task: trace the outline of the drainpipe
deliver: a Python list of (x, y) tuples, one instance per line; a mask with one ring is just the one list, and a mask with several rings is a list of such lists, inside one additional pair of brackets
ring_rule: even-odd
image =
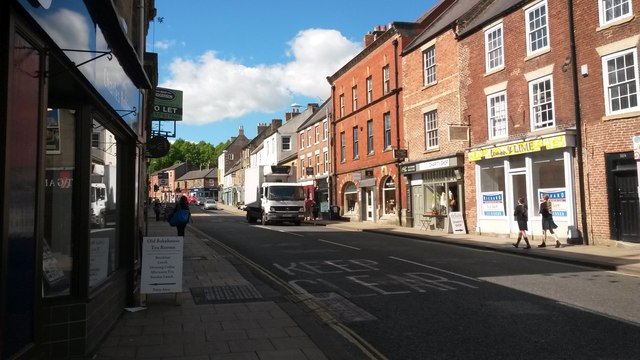
[(333, 206), (338, 206), (337, 201), (337, 195), (338, 193), (336, 175), (335, 176), (336, 168), (336, 147), (335, 143), (336, 139), (335, 129), (335, 125), (334, 121), (337, 118), (335, 108), (336, 103), (335, 100), (335, 85), (331, 84), (332, 115), (333, 113), (332, 119), (329, 119), (330, 132), (329, 145), (329, 150), (332, 157), (331, 163), (329, 167), (329, 176), (330, 182), (329, 186), (334, 187), (334, 191), (330, 195), (330, 218), (333, 211)]
[[(397, 38), (392, 41), (394, 48), (394, 56), (395, 78), (395, 98), (396, 130), (396, 141), (397, 139), (396, 149), (400, 151), (400, 133), (399, 126), (400, 128), (399, 109), (399, 96), (400, 98), (398, 82), (399, 81), (398, 62), (398, 42)], [(396, 159), (397, 182), (398, 196), (398, 218), (399, 226), (402, 226), (402, 182), (402, 176), (400, 170), (400, 160)]]
[(587, 221), (586, 207), (584, 169), (583, 157), (582, 128), (578, 75), (577, 54), (576, 50), (574, 21), (573, 0), (567, 0), (568, 8), (570, 44), (572, 61), (573, 81), (574, 108), (576, 123), (576, 141), (578, 168), (578, 174), (580, 193), (579, 199), (581, 212), (581, 223), (583, 242), (584, 245), (589, 245), (589, 239)]

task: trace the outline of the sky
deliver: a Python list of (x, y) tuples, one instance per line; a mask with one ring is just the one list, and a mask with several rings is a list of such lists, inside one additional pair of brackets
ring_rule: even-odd
[[(321, 104), (330, 97), (330, 86), (325, 77), (332, 75), (362, 50), (364, 35), (376, 27), (396, 22), (414, 22), (435, 4), (437, 0), (327, 0), (312, 3), (296, 0), (243, 0), (227, 1), (205, 0), (155, 0), (157, 15), (150, 27), (147, 39), (147, 50), (158, 54), (159, 87), (183, 90), (183, 120), (176, 123), (176, 137), (195, 142), (203, 141), (216, 145), (237, 135), (241, 126), (249, 139), (256, 137), (258, 123), (270, 123), (272, 119), (284, 119), (284, 114), (292, 109), (293, 104), (302, 105), (301, 111), (310, 103)], [(162, 130), (173, 132), (173, 122), (161, 122)]]

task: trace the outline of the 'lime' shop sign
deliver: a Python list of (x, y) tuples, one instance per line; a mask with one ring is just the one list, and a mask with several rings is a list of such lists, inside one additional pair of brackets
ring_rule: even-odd
[(157, 87), (155, 92), (154, 105), (152, 119), (155, 120), (160, 120), (181, 121), (183, 112), (183, 93), (181, 90), (177, 90)]
[(547, 138), (537, 139), (483, 149), (470, 151), (468, 155), (469, 161), (475, 161), (494, 158), (521, 154), (567, 147), (567, 140), (565, 135), (556, 136)]

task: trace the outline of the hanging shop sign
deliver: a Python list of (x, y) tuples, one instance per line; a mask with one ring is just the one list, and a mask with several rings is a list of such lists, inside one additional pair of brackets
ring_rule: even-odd
[(181, 121), (183, 112), (183, 92), (179, 90), (163, 88), (158, 87), (155, 92), (153, 113), (151, 118), (154, 120), (158, 120)]
[(559, 135), (551, 137), (526, 141), (484, 149), (470, 151), (468, 155), (469, 161), (475, 161), (515, 155), (540, 151), (563, 148), (569, 146), (566, 135)]
[(161, 136), (154, 136), (148, 141), (147, 146), (148, 154), (150, 158), (158, 158), (167, 155), (170, 149), (170, 143), (165, 137)]

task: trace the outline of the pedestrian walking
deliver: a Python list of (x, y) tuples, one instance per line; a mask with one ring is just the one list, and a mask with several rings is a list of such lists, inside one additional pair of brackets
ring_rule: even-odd
[(185, 229), (188, 223), (191, 219), (191, 213), (190, 213), (188, 201), (186, 196), (181, 196), (175, 206), (172, 217), (178, 218), (174, 220), (175, 225), (177, 229), (177, 236), (184, 236)]
[(528, 225), (528, 208), (525, 202), (525, 197), (520, 197), (517, 205), (514, 212), (514, 217), (517, 222), (519, 230), (517, 242), (512, 245), (516, 248), (518, 248), (520, 241), (523, 240), (526, 244), (525, 249), (530, 249), (531, 247), (527, 237)]
[(162, 207), (158, 199), (155, 199), (153, 205), (153, 209), (155, 213), (156, 219), (156, 221), (160, 221), (160, 216)]
[(314, 204), (314, 202), (308, 194), (307, 197), (305, 201), (305, 220), (311, 220), (312, 213), (312, 209)]
[(551, 202), (549, 199), (549, 195), (545, 194), (543, 197), (543, 201), (540, 205), (539, 213), (542, 215), (542, 220), (543, 238), (542, 242), (538, 247), (542, 248), (546, 247), (547, 231), (553, 236), (556, 242), (555, 248), (559, 248), (561, 246), (557, 234), (554, 233), (554, 229), (558, 227), (555, 223), (553, 219), (552, 211), (553, 211)]

